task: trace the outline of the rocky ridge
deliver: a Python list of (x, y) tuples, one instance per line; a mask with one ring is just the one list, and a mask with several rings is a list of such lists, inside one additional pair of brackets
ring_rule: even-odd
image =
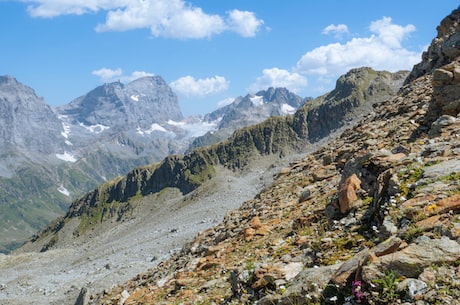
[[(177, 247), (198, 233), (216, 223), (229, 210), (239, 207), (243, 201), (253, 197), (273, 178), (273, 173), (283, 161), (292, 160), (300, 153), (304, 154), (327, 140), (311, 143), (308, 137), (311, 133), (308, 117), (324, 104), (328, 104), (330, 115), (337, 110), (341, 110), (333, 117), (338, 121), (328, 126), (329, 130), (324, 134), (337, 135), (336, 128), (352, 123), (352, 118), (345, 119), (346, 110), (353, 112), (353, 117), (361, 117), (369, 112), (367, 104), (373, 102), (380, 103), (390, 92), (369, 90), (367, 86), (378, 80), (395, 93), (404, 79), (401, 75), (374, 71), (368, 68), (353, 70), (350, 75), (358, 74), (363, 76), (352, 82), (359, 89), (347, 91), (353, 95), (336, 93), (334, 101), (326, 99), (321, 103), (303, 106), (296, 114), (286, 117), (273, 117), (262, 123), (239, 130), (227, 141), (196, 150), (183, 156), (170, 156), (159, 163), (141, 167), (131, 171), (128, 175), (109, 181), (74, 202), (66, 216), (58, 219), (12, 255), (0, 256), (0, 266), (2, 273), (0, 300), (6, 304), (21, 304), (31, 302), (38, 304), (56, 304), (69, 303), (77, 298), (76, 287), (87, 287), (87, 294), (105, 290), (116, 284), (120, 284), (149, 267), (154, 266), (177, 251)], [(360, 100), (359, 90), (367, 91), (368, 100)], [(352, 99), (355, 103), (348, 103)]]
[[(420, 65), (416, 66), (397, 96), (374, 105), (375, 109), (354, 127), (344, 132), (339, 138), (281, 170), (273, 184), (235, 210), (228, 213), (222, 223), (201, 233), (179, 253), (123, 285), (93, 297), (87, 302), (97, 304), (357, 304), (460, 304), (460, 183), (460, 119), (457, 105), (460, 98), (460, 57), (450, 52), (427, 52)], [(460, 44), (459, 8), (442, 21), (438, 33), (429, 50), (437, 50)]]

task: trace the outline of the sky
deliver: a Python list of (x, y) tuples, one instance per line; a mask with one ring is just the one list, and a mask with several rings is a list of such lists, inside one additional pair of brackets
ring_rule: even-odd
[(161, 76), (177, 94), (182, 112), (185, 116), (209, 113), (241, 96), (271, 87), (284, 87), (303, 97), (317, 97), (333, 89), (337, 78), (351, 69), (366, 66), (386, 71), (410, 70), (414, 64), (420, 62), (422, 53), (436, 36), (436, 28), (442, 19), (459, 6), (458, 1), (398, 0), (375, 1), (369, 0), (325, 0), (317, 1), (297, 0), (285, 1), (263, 0), (196, 0), (191, 1), (179, 0), (0, 0), (0, 75), (10, 75), (30, 87), (51, 106), (63, 105), (105, 83), (116, 81), (127, 83), (139, 77), (152, 75)]

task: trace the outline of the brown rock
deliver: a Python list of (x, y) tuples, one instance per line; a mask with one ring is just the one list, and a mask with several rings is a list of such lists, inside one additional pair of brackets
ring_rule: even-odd
[(460, 209), (460, 194), (455, 194), (457, 195), (454, 195), (438, 201), (435, 204), (425, 207), (425, 211), (427, 215), (431, 215), (447, 213), (450, 211), (455, 211)]
[(358, 268), (366, 264), (371, 257), (371, 253), (368, 248), (360, 252), (347, 261), (343, 263), (335, 273), (333, 277), (332, 276), (332, 281), (336, 284), (343, 287), (347, 282), (350, 276), (356, 272)]
[(457, 239), (460, 238), (460, 224), (454, 224), (454, 227), (451, 229), (451, 233), (452, 237)]
[(426, 205), (426, 204), (431, 202), (436, 199), (436, 196), (432, 195), (421, 195), (423, 196), (418, 196), (414, 198), (407, 200), (401, 204), (402, 209), (403, 208), (407, 208), (420, 207)]
[(245, 241), (249, 241), (252, 240), (255, 235), (255, 229), (251, 228), (246, 228), (244, 232), (244, 237)]
[(378, 257), (390, 254), (396, 252), (400, 247), (402, 243), (401, 239), (397, 237), (392, 237), (388, 239), (377, 245), (370, 250), (376, 257)]
[(347, 213), (352, 207), (352, 203), (358, 199), (357, 194), (356, 196), (356, 191), (360, 189), (361, 181), (356, 175), (357, 174), (353, 174), (345, 180), (345, 181), (342, 185), (339, 191), (339, 201), (340, 211), (343, 213)]
[(330, 166), (323, 167), (312, 173), (313, 179), (316, 181), (321, 181), (329, 178), (334, 176), (337, 172), (335, 166), (333, 165), (328, 165)]
[(421, 229), (426, 230), (430, 230), (436, 227), (438, 227), (442, 225), (442, 223), (440, 220), (442, 216), (443, 215), (435, 215), (422, 220), (417, 222), (416, 225), (418, 227)]
[(263, 236), (269, 233), (269, 231), (266, 225), (263, 224), (258, 216), (255, 216), (249, 223), (250, 227), (255, 230), (254, 231), (253, 234)]

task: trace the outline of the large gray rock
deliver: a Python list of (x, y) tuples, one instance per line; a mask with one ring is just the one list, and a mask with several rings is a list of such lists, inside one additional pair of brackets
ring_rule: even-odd
[(444, 237), (440, 239), (432, 239), (423, 235), (417, 239), (415, 243), (408, 246), (400, 251), (380, 257), (378, 261), (372, 262), (382, 270), (392, 270), (399, 275), (413, 278), (417, 278), (424, 268), (433, 265), (454, 262), (460, 258), (460, 246), (458, 242)]

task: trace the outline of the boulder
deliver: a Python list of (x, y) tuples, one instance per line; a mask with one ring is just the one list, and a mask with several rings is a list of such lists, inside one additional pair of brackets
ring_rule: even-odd
[(361, 189), (361, 180), (354, 174), (347, 178), (340, 188), (339, 193), (339, 204), (341, 213), (346, 213), (350, 211), (352, 207), (353, 202), (358, 199), (356, 192), (357, 190)]
[(417, 278), (422, 272), (424, 268), (434, 264), (438, 264), (454, 262), (460, 258), (460, 246), (458, 242), (445, 237), (438, 239), (432, 239), (426, 236), (421, 236), (416, 241), (416, 243), (412, 244), (398, 252), (382, 256), (373, 262), (380, 270), (392, 270), (396, 273), (402, 276)]

